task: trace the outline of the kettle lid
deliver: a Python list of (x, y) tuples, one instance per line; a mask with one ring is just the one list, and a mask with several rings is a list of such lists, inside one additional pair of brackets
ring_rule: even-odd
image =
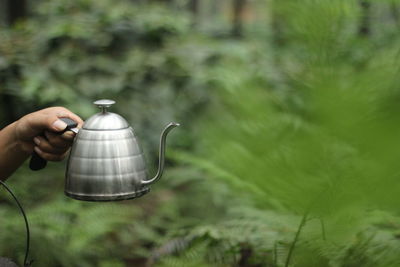
[(121, 116), (115, 113), (109, 112), (107, 110), (111, 105), (115, 104), (115, 101), (106, 99), (101, 99), (103, 100), (98, 100), (93, 103), (101, 108), (101, 112), (94, 115), (84, 122), (83, 129), (92, 130), (115, 130), (127, 128), (130, 126), (125, 119)]

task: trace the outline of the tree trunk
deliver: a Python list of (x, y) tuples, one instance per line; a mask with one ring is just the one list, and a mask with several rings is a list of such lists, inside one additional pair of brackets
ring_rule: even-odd
[(233, 7), (233, 20), (232, 35), (235, 37), (241, 37), (243, 34), (243, 13), (245, 5), (245, 0), (234, 0)]
[(283, 34), (283, 25), (284, 19), (280, 13), (279, 13), (277, 5), (279, 5), (279, 3), (273, 2), (273, 4), (271, 0), (271, 21), (272, 41), (274, 45), (274, 46), (278, 48), (282, 46), (285, 42)]
[(8, 9), (7, 23), (10, 25), (14, 24), (17, 21), (22, 18), (26, 16), (27, 10), (27, 4), (26, 0), (8, 0), (8, 1), (7, 5)]
[(398, 27), (399, 25), (400, 27), (400, 13), (399, 8), (397, 4), (398, 3), (393, 2), (390, 7), (391, 13), (394, 20)]
[(220, 9), (219, 7), (220, 3), (218, 2), (221, 0), (214, 0), (212, 1), (211, 2), (211, 8), (210, 6), (211, 14), (212, 14), (214, 18), (218, 15)]
[(189, 9), (191, 12), (193, 16), (193, 26), (196, 26), (198, 22), (199, 12), (199, 0), (190, 0), (189, 5)]
[(359, 35), (363, 37), (366, 37), (370, 35), (370, 23), (371, 3), (368, 1), (370, 0), (359, 0), (359, 2), (361, 10), (361, 19), (359, 29)]
[[(2, 5), (6, 7), (6, 12), (4, 12), (6, 16), (6, 25), (11, 26), (19, 20), (25, 17), (27, 12), (27, 4), (26, 0), (9, 0)], [(17, 111), (15, 104), (16, 100), (14, 95), (8, 94), (4, 87), (0, 93), (0, 97), (2, 105), (4, 119), (6, 124), (8, 124), (12, 122), (18, 118)], [(14, 71), (13, 69), (9, 71)], [(4, 74), (7, 75), (7, 73)], [(4, 82), (1, 83), (4, 84)], [(14, 70), (17, 71), (19, 70)], [(4, 126), (6, 125), (1, 125)]]

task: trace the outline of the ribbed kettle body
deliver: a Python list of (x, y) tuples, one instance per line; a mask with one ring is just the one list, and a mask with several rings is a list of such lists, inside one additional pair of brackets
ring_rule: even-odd
[(148, 192), (150, 188), (141, 182), (148, 179), (147, 170), (143, 153), (132, 128), (128, 127), (123, 129), (101, 130), (81, 129), (76, 137), (68, 160), (66, 173), (65, 192), (70, 197), (81, 200), (98, 201), (109, 201), (121, 199), (128, 199), (138, 197)]

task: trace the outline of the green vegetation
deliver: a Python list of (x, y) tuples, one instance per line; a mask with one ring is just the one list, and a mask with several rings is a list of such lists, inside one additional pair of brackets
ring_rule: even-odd
[[(32, 256), (38, 266), (207, 266), (344, 266), (396, 267), (400, 261), (399, 171), (400, 101), (399, 3), (395, 1), (294, 1), (252, 1), (241, 7), (240, 1), (233, 1), (238, 12), (231, 30), (226, 20), (227, 2), (206, 1), (197, 9), (192, 6), (199, 1), (144, 1), (44, 0), (36, 4), (28, 17), (0, 31), (0, 91), (3, 111), (1, 116), (3, 125), (23, 114), (48, 105), (63, 105), (86, 118), (96, 111), (90, 103), (97, 98), (111, 98), (117, 100), (115, 111), (127, 118), (143, 140), (150, 164), (155, 161), (158, 136), (163, 124), (174, 119), (184, 125), (172, 135), (167, 153), (168, 163), (165, 177), (153, 187), (151, 193), (137, 200), (114, 203), (86, 203), (67, 199), (63, 194), (63, 164), (50, 164), (46, 170), (34, 174), (23, 166), (8, 182), (26, 207), (32, 228)], [(23, 220), (4, 190), (0, 189), (0, 255), (22, 261), (24, 250)]]

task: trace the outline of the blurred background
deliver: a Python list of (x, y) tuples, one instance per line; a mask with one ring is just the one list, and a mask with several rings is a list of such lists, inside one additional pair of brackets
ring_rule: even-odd
[[(169, 121), (178, 121), (183, 125), (169, 136), (167, 152), (167, 167), (163, 179), (152, 188), (152, 192), (139, 199), (114, 203), (89, 203), (68, 199), (63, 193), (65, 163), (51, 163), (44, 171), (32, 172), (24, 165), (7, 181), (26, 209), (31, 224), (33, 266), (99, 266), (103, 267), (144, 266), (243, 266), (247, 267), (280, 266), (400, 266), (400, 1), (335, 0), (85, 0), (0, 0), (0, 123), (2, 127), (33, 111), (50, 106), (64, 106), (86, 119), (97, 111), (92, 101), (108, 97), (117, 101), (112, 110), (126, 118), (138, 134), (146, 154), (151, 174), (155, 173), (159, 133)], [(0, 188), (0, 256), (12, 258), (21, 263), (24, 257), (25, 239), (23, 219), (7, 192)]]

